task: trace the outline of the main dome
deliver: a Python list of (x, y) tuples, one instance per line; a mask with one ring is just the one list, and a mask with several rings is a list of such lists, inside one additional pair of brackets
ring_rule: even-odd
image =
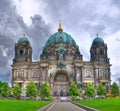
[(65, 32), (63, 32), (63, 30), (61, 26), (61, 25), (60, 23), (58, 30), (58, 32), (57, 32), (50, 36), (50, 37), (47, 41), (44, 48), (45, 49), (55, 44), (58, 44), (62, 42), (62, 43), (67, 44), (71, 44), (75, 46), (76, 47), (78, 47), (76, 44), (75, 40), (70, 36), (72, 35), (70, 35)]

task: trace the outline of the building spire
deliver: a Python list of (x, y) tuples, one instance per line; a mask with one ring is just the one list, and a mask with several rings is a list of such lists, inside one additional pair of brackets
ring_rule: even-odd
[(61, 20), (59, 20), (59, 24), (58, 31), (63, 31), (61, 23)]
[(23, 37), (27, 36), (25, 35), (27, 34), (23, 33)]
[(99, 35), (97, 32), (96, 36), (98, 37)]

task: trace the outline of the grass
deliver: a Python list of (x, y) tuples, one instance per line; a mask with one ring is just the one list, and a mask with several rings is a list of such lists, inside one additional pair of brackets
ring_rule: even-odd
[(102, 99), (88, 100), (84, 100), (74, 101), (77, 103), (85, 105), (99, 110), (102, 111), (120, 111), (120, 98), (109, 98), (107, 99)]
[(52, 102), (50, 101), (40, 101), (26, 100), (9, 100), (5, 99), (7, 100), (1, 99), (0, 100), (0, 111), (37, 111), (35, 110), (39, 109), (44, 106), (50, 103)]

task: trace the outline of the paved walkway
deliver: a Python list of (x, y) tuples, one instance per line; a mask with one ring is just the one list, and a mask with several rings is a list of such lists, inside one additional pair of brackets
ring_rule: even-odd
[(56, 102), (52, 104), (46, 111), (87, 111), (69, 102)]

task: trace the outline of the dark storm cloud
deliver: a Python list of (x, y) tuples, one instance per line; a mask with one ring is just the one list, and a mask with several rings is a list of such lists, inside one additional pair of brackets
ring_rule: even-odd
[(64, 25), (67, 30), (71, 32), (74, 30), (75, 31), (81, 33), (84, 31), (89, 33), (91, 37), (96, 36), (94, 35), (98, 32), (99, 33), (104, 37), (116, 32), (119, 31), (120, 21), (119, 23), (120, 17), (120, 7), (115, 7), (115, 5), (120, 5), (120, 4), (119, 0), (115, 1), (116, 0), (108, 0), (110, 1), (103, 0), (99, 1), (95, 0), (75, 0), (77, 1), (71, 0), (45, 0), (47, 1), (43, 1), (46, 5), (45, 12), (51, 17), (53, 21), (57, 21), (58, 23), (58, 19), (61, 19), (65, 25)]
[[(22, 37), (22, 34), (25, 33), (29, 36), (27, 37), (30, 38), (31, 45), (33, 46), (33, 58), (38, 59), (39, 59), (39, 56), (44, 43), (43, 41), (47, 39), (45, 38), (48, 38), (49, 28), (49, 26), (45, 24), (45, 23), (41, 16), (37, 15), (31, 17), (32, 23), (30, 26), (27, 26), (24, 22), (22, 17), (17, 13), (16, 8), (14, 4), (15, 3), (11, 1), (13, 0), (0, 0), (0, 75), (6, 75), (11, 71), (11, 67), (10, 66), (14, 57), (14, 47), (20, 37)], [(1, 77), (0, 79), (1, 81)]]
[(45, 45), (45, 43), (50, 35), (50, 29), (49, 25), (47, 25), (40, 15), (33, 15), (35, 16), (31, 17), (32, 23), (28, 28), (27, 30), (28, 36), (32, 39), (33, 53), (33, 58), (34, 60), (38, 60), (40, 56), (40, 54), (44, 45)]
[(25, 29), (25, 25), (22, 19), (23, 18), (18, 15), (17, 14), (15, 8), (15, 7), (11, 1), (9, 0), (0, 0), (0, 75), (6, 75), (10, 70), (11, 72), (10, 65), (10, 64), (13, 58), (14, 54), (14, 45), (17, 38), (16, 39), (16, 35), (22, 33)]
[[(52, 18), (53, 16), (53, 20), (60, 19), (64, 19), (62, 18), (66, 17), (67, 14), (69, 14), (70, 6), (70, 0), (47, 0), (43, 2), (46, 4), (46, 9), (45, 10), (47, 14), (48, 12), (49, 16), (50, 14)], [(65, 14), (66, 12), (66, 16)]]
[(119, 7), (117, 8), (120, 8), (120, 0), (112, 0), (111, 4)]
[(89, 24), (85, 24), (83, 27), (85, 31), (86, 29), (89, 33), (91, 38), (93, 39), (97, 36), (95, 34), (99, 33), (98, 34), (100, 33), (99, 37), (100, 35), (100, 37), (104, 36), (105, 32), (104, 32), (106, 27), (104, 25), (100, 24), (93, 25)]
[(4, 51), (0, 50), (0, 67), (5, 67), (8, 61), (7, 62), (7, 57), (3, 56), (3, 52)]

